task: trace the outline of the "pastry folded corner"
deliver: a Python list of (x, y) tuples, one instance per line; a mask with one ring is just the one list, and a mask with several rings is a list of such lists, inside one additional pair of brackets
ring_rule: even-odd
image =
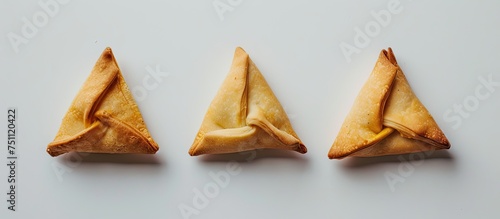
[(142, 116), (122, 75), (111, 49), (108, 47), (104, 51), (96, 63), (92, 71), (70, 106), (62, 122), (59, 130), (53, 142), (49, 143), (47, 147), (47, 152), (52, 156), (57, 156), (65, 153), (72, 152), (107, 153), (133, 153), (154, 154), (159, 148), (157, 144), (152, 138), (143, 120)]
[(215, 154), (232, 153), (263, 148), (270, 148), (296, 151), (300, 153), (306, 153), (307, 149), (294, 131), (284, 110), (259, 70), (243, 49), (238, 47), (235, 52), (231, 68), (229, 73), (209, 107), (200, 128), (188, 153), (192, 156), (204, 154)]
[(429, 112), (416, 96), (412, 90), (401, 69), (391, 48), (387, 50), (382, 50), (369, 78), (360, 91), (335, 140), (328, 154), (329, 159), (341, 159), (349, 156), (358, 157), (367, 157), (411, 153), (431, 150), (450, 149), (450, 143)]

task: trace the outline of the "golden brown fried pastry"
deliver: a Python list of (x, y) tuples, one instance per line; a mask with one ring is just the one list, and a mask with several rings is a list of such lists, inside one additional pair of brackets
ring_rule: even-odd
[(409, 85), (391, 49), (381, 51), (379, 58), (368, 80), (362, 88), (356, 99), (352, 108), (345, 120), (328, 154), (330, 159), (340, 159), (348, 156), (361, 157), (368, 157), (409, 153), (450, 148), (449, 142), (428, 111), (415, 95)]
[(53, 142), (48, 145), (47, 152), (52, 156), (56, 156), (73, 151), (78, 152), (101, 153), (131, 153), (154, 154), (159, 148), (150, 135), (143, 120), (142, 116), (126, 84), (111, 50), (108, 46), (104, 51), (98, 60), (89, 76), (72, 103), (62, 122), (59, 130)]
[(306, 153), (307, 149), (296, 135), (284, 110), (276, 97), (260, 72), (244, 50), (238, 47), (235, 52), (233, 62), (229, 73), (211, 104), (206, 114), (200, 129), (188, 153), (193, 156), (204, 154), (217, 154), (238, 152), (264, 148), (268, 148), (292, 150), (302, 153)]

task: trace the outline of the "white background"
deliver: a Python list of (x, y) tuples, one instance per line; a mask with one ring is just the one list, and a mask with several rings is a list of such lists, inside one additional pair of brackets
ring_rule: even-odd
[[(355, 29), (377, 21), (370, 13), (388, 9), (389, 0), (371, 1), (234, 1), (219, 0), (233, 9), (219, 16), (212, 1), (70, 1), (60, 6), (26, 43), (19, 45), (17, 54), (8, 37), (9, 32), (21, 36), (25, 17), (32, 22), (32, 16), (45, 12), (38, 4), (47, 0), (16, 1), (3, 0), (0, 9), (0, 117), (1, 133), (0, 163), (6, 164), (7, 107), (18, 107), (18, 194), (15, 214), (7, 209), (7, 166), (0, 167), (0, 218), (182, 218), (179, 206), (193, 206), (194, 190), (200, 190), (214, 182), (208, 173), (223, 171), (230, 160), (239, 160), (240, 174), (230, 176), (229, 184), (208, 201), (208, 205), (189, 218), (498, 218), (500, 214), (500, 168), (499, 154), (500, 86), (468, 111), (468, 118), (460, 117), (460, 124), (445, 119), (444, 114), (456, 105), (473, 102), (480, 77), (500, 82), (500, 5), (497, 1), (465, 2), (400, 0), (400, 13), (392, 14), (388, 24), (370, 37), (370, 42), (348, 61), (338, 46), (343, 42), (354, 45)], [(391, 46), (415, 93), (432, 114), (452, 144), (450, 151), (425, 155), (425, 159), (408, 163), (409, 155), (364, 159), (328, 160), (327, 153), (358, 92), (368, 77), (381, 50)], [(137, 88), (148, 74), (147, 66), (169, 73), (138, 105), (153, 137), (161, 147), (156, 155), (90, 155), (83, 158), (73, 154), (52, 158), (45, 151), (47, 144), (53, 140), (65, 113), (102, 51), (107, 45), (112, 48), (129, 87)], [(244, 161), (250, 154), (190, 157), (187, 153), (208, 106), (229, 70), (236, 46), (242, 46), (260, 69), (289, 115), (294, 129), (309, 149), (305, 156), (294, 152), (259, 150), (254, 160)], [(386, 178), (388, 173), (399, 177), (393, 185)]]

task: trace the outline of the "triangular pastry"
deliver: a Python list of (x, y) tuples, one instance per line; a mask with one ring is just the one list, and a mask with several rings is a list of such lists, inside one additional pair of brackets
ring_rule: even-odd
[(204, 154), (214, 154), (231, 153), (263, 148), (268, 148), (292, 150), (302, 153), (306, 153), (307, 149), (295, 133), (283, 108), (260, 72), (244, 50), (238, 47), (235, 52), (233, 62), (229, 73), (211, 104), (205, 116), (200, 129), (189, 151), (190, 156), (194, 156)]
[(92, 71), (86, 81), (73, 101), (63, 120), (59, 130), (53, 142), (48, 145), (47, 152), (52, 156), (56, 156), (73, 151), (78, 152), (101, 153), (130, 153), (153, 154), (159, 149), (157, 144), (150, 135), (143, 120), (142, 116), (127, 86), (111, 50), (108, 46), (104, 51), (96, 63)]
[(377, 62), (368, 80), (362, 88), (343, 124), (328, 154), (330, 159), (340, 159), (348, 156), (361, 157), (368, 157), (419, 152), (423, 151), (443, 149), (449, 149), (450, 145), (444, 134), (428, 111), (413, 92), (396, 60), (391, 47), (390, 49), (381, 51)]

